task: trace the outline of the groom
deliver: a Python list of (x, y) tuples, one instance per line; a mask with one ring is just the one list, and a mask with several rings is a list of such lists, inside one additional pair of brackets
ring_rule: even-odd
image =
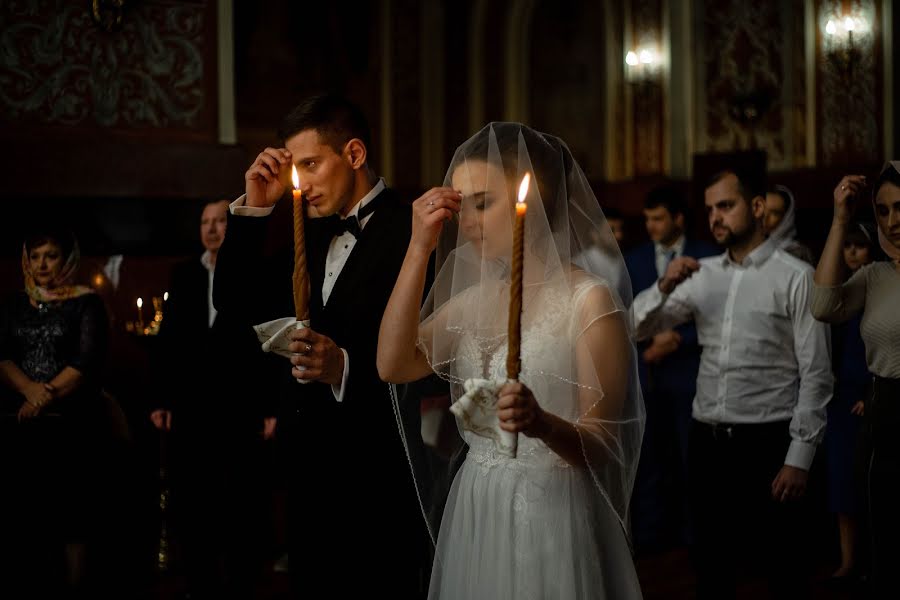
[[(428, 538), (387, 385), (379, 379), (375, 360), (379, 323), (404, 257), (411, 233), (411, 208), (384, 185), (369, 164), (370, 130), (360, 109), (341, 97), (326, 95), (309, 98), (286, 116), (279, 133), (285, 147), (264, 149), (245, 173), (246, 194), (231, 204), (227, 238), (218, 256), (214, 303), (222, 318), (238, 320), (247, 326), (294, 314), (291, 280), (293, 259), (289, 200), (276, 205), (289, 188), (292, 163), (297, 169), (307, 209), (306, 249), (310, 283), (310, 328), (291, 333), (294, 357), (284, 363), (286, 409), (278, 420), (278, 435), (286, 439), (289, 455), (289, 550), (292, 587), (296, 596), (313, 589), (325, 589), (329, 597), (354, 597), (388, 591), (394, 597), (422, 597), (427, 580)], [(241, 368), (224, 362), (221, 368)], [(309, 382), (299, 386), (295, 379)]]

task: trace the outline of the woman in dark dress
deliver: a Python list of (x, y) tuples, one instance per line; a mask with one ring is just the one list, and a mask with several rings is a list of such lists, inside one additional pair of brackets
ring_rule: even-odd
[(100, 375), (106, 351), (108, 328), (107, 315), (101, 299), (89, 288), (73, 284), (79, 261), (78, 243), (70, 233), (49, 231), (30, 236), (23, 246), (22, 261), (25, 289), (10, 296), (0, 307), (0, 412), (3, 416), (0, 434), (0, 460), (3, 468), (0, 501), (3, 523), (0, 538), (2, 568), (11, 571), (0, 584), (17, 590), (16, 581), (38, 595), (60, 593), (59, 586), (76, 592), (82, 584), (87, 555), (86, 544), (94, 523), (99, 485), (97, 470), (98, 425), (103, 422)]
[[(837, 515), (842, 562), (832, 577), (839, 578), (851, 575), (855, 568), (857, 529), (858, 499), (854, 457), (865, 396), (871, 393), (871, 376), (866, 361), (865, 348), (860, 332), (861, 313), (844, 323), (833, 325), (833, 353), (836, 384), (834, 397), (828, 408), (828, 421), (826, 439), (828, 474), (828, 503), (830, 512)], [(875, 229), (861, 224), (848, 230), (843, 252), (844, 262), (850, 274), (880, 257), (873, 239)]]

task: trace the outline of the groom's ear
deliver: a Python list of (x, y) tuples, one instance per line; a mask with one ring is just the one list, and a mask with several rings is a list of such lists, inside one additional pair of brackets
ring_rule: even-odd
[(358, 170), (366, 164), (367, 154), (367, 149), (364, 143), (358, 138), (350, 139), (345, 146), (343, 155), (353, 170)]

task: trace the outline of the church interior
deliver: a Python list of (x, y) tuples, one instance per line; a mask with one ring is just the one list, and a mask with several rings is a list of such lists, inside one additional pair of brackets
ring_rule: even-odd
[[(654, 188), (674, 189), (685, 199), (685, 234), (712, 243), (703, 203), (704, 183), (727, 159), (764, 161), (768, 182), (793, 189), (797, 240), (818, 256), (828, 235), (835, 186), (846, 174), (861, 173), (874, 180), (885, 161), (900, 158), (900, 44), (893, 44), (893, 32), (900, 29), (900, 8), (890, 0), (349, 0), (342, 2), (207, 0), (8, 0), (0, 4), (0, 215), (0, 296), (21, 291), (23, 234), (35, 225), (64, 224), (77, 238), (82, 258), (77, 281), (96, 290), (109, 316), (108, 354), (102, 376), (109, 443), (103, 461), (104, 510), (92, 537), (98, 549), (88, 568), (97, 597), (168, 599), (189, 597), (181, 531), (171, 516), (168, 440), (149, 419), (162, 394), (159, 328), (164, 328), (172, 267), (204, 251), (196, 228), (205, 205), (215, 200), (233, 201), (245, 192), (244, 173), (264, 147), (280, 147), (277, 130), (281, 118), (303, 99), (321, 92), (338, 93), (361, 106), (371, 129), (370, 165), (408, 203), (443, 181), (455, 148), (491, 121), (517, 121), (563, 138), (587, 177), (602, 209), (623, 222), (622, 254), (648, 241), (643, 202)], [(271, 599), (289, 597), (282, 448), (275, 439), (260, 450), (259, 484), (267, 497), (257, 534), (264, 542), (263, 570), (248, 597)], [(689, 541), (679, 530), (677, 509), (668, 506), (656, 538), (632, 547), (645, 600), (695, 598)], [(823, 450), (812, 467), (808, 492), (815, 526), (809, 535), (813, 598), (857, 598), (857, 583), (832, 575), (840, 562), (839, 527), (827, 504)], [(738, 598), (767, 598), (764, 580), (750, 578), (739, 586)], [(199, 379), (214, 379), (234, 366), (222, 355), (213, 371), (194, 373)], [(16, 413), (3, 413), (4, 432), (16, 426)], [(0, 597), (32, 597), (12, 588)]]

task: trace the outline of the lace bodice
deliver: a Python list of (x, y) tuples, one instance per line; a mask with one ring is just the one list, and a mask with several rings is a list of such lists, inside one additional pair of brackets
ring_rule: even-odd
[[(580, 415), (577, 376), (574, 372), (576, 336), (579, 332), (576, 301), (587, 288), (598, 283), (591, 281), (578, 287), (575, 294), (566, 294), (561, 287), (542, 286), (531, 294), (525, 290), (521, 343), (522, 366), (519, 380), (530, 388), (543, 409), (569, 421), (576, 421)], [(528, 468), (536, 466), (569, 467), (562, 459), (539, 440), (519, 435), (518, 458), (509, 460), (495, 450), (494, 441), (461, 429), (461, 433), (470, 447), (469, 458), (487, 469), (503, 463), (510, 468)], [(474, 335), (468, 333), (461, 336), (456, 355), (457, 374), (461, 379), (478, 378), (501, 380), (506, 376), (505, 366), (507, 355), (505, 336), (497, 336), (497, 341), (489, 339), (476, 339)]]

